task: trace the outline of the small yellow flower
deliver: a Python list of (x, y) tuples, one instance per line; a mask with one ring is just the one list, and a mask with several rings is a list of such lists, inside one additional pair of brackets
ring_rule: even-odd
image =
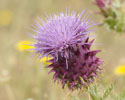
[(40, 61), (41, 62), (45, 64), (52, 64), (49, 62), (45, 62), (54, 58), (52, 57), (43, 57), (45, 58), (41, 58)]
[(125, 75), (125, 65), (121, 65), (115, 68), (115, 74), (118, 75)]
[[(28, 46), (31, 44), (32, 44), (34, 43), (28, 40), (21, 40), (23, 41), (19, 41), (16, 46), (16, 49), (20, 51), (28, 51), (30, 49), (35, 48), (32, 46)], [(51, 57), (44, 57), (40, 59), (40, 63), (41, 62), (48, 65), (48, 64), (52, 64), (49, 62), (45, 62), (54, 58)]]
[(16, 48), (17, 50), (22, 51), (28, 50), (34, 48), (33, 46), (30, 46), (30, 44), (34, 43), (28, 40), (24, 40), (19, 42), (18, 42), (16, 46)]
[(8, 10), (0, 10), (0, 26), (6, 26), (11, 23), (12, 19), (12, 12)]

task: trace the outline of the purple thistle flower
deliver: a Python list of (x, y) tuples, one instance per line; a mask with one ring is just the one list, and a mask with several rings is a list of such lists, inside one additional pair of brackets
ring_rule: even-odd
[(105, 6), (105, 4), (103, 0), (96, 0), (97, 5), (101, 8), (104, 8)]
[(105, 8), (110, 5), (111, 5), (111, 0), (95, 0), (97, 5), (98, 5), (99, 8)]
[(36, 53), (40, 55), (41, 58), (47, 56), (52, 56), (53, 58), (54, 59), (48, 61), (52, 63), (46, 67), (51, 68), (50, 72), (54, 72), (54, 76), (53, 77), (55, 81), (61, 81), (63, 89), (64, 88), (66, 84), (70, 90), (81, 88), (82, 86), (86, 86), (94, 81), (94, 77), (96, 77), (97, 73), (101, 71), (101, 69), (100, 65), (102, 64), (102, 60), (100, 58), (96, 57), (96, 53), (100, 52), (98, 51), (100, 50), (91, 51), (90, 48), (94, 40), (90, 41), (89, 40), (90, 36), (87, 34), (93, 31), (95, 30), (93, 29), (88, 30), (90, 29), (89, 28), (95, 25), (94, 21), (88, 19), (89, 15), (87, 13), (83, 18), (82, 16), (84, 12), (83, 10), (80, 14), (76, 14), (74, 11), (70, 13), (70, 9), (69, 11), (64, 14), (65, 13), (60, 13), (59, 16), (55, 15), (51, 17), (47, 16), (46, 22), (44, 22), (39, 18), (41, 23), (36, 23), (33, 27), (37, 30), (34, 30), (37, 34), (38, 35), (33, 37), (37, 40), (35, 44), (34, 43)]

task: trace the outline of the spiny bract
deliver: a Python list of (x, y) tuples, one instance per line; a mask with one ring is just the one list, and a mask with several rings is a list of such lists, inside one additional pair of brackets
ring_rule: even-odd
[(81, 88), (82, 86), (86, 86), (94, 81), (94, 77), (96, 77), (97, 73), (101, 71), (101, 69), (100, 65), (102, 64), (102, 60), (99, 58), (95, 56), (98, 51), (99, 53), (99, 50), (91, 51), (90, 48), (94, 40), (90, 41), (89, 40), (90, 36), (87, 34), (93, 31), (95, 30), (93, 29), (88, 30), (88, 29), (97, 24), (92, 20), (88, 20), (89, 14), (84, 15), (84, 17), (82, 17), (84, 12), (84, 9), (80, 14), (76, 14), (75, 12), (70, 12), (70, 10), (65, 13), (60, 13), (59, 15), (47, 16), (46, 22), (44, 22), (39, 18), (40, 19), (40, 23), (37, 22), (33, 27), (35, 33), (36, 31), (37, 35), (33, 37), (36, 39), (36, 43), (34, 45), (36, 53), (41, 57), (50, 56), (54, 58), (48, 61), (52, 63), (46, 67), (51, 68), (50, 72), (54, 72), (54, 80), (62, 83), (62, 87), (64, 88), (67, 84), (68, 88), (72, 90)]

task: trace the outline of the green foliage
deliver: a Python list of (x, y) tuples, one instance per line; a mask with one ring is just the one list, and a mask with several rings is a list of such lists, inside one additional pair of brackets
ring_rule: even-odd
[(125, 100), (125, 90), (123, 91), (119, 94), (116, 96), (114, 100)]
[[(86, 88), (87, 91), (86, 91), (89, 95), (91, 99), (87, 99), (83, 98), (85, 99), (81, 98), (83, 99), (75, 98), (74, 96), (73, 100), (109, 100), (108, 97), (110, 96), (111, 92), (113, 89), (113, 85), (112, 84), (107, 88), (103, 91), (105, 92), (101, 92), (100, 89), (97, 88), (96, 84), (95, 84), (93, 85), (92, 85)], [(121, 100), (123, 99), (118, 99)], [(117, 99), (116, 98), (116, 100), (117, 100)]]
[(121, 1), (120, 0), (117, 0), (113, 2), (112, 0), (112, 6), (109, 7), (104, 9), (101, 8), (102, 15), (105, 17), (104, 24), (106, 24), (110, 30), (113, 30), (117, 32), (121, 33), (125, 32), (125, 9), (124, 11), (125, 2), (121, 3)]
[(113, 89), (113, 85), (111, 85), (107, 88), (106, 89), (103, 93), (103, 95), (98, 94), (100, 93), (97, 88), (96, 83), (94, 86), (89, 88), (88, 91), (90, 95), (92, 100), (106, 100), (111, 93), (112, 89)]
[(100, 100), (100, 97), (98, 93), (96, 85), (92, 86), (94, 87), (89, 87), (88, 89), (88, 93), (89, 93), (92, 100)]
[(81, 99), (77, 97), (73, 97), (73, 100), (125, 100), (125, 90), (115, 96), (111, 96), (113, 97), (111, 98), (108, 97), (110, 96), (113, 89), (113, 85), (112, 84), (107, 88), (105, 89), (103, 93), (102, 94), (100, 90), (99, 92), (100, 89), (98, 87), (98, 90), (96, 84), (95, 84), (91, 86), (86, 88), (87, 91), (90, 96), (91, 99), (83, 98)]
[(118, 19), (114, 19), (113, 17), (108, 17), (105, 21), (105, 22), (109, 27), (111, 30), (116, 30), (116, 32), (118, 32), (122, 33), (124, 31), (125, 27), (124, 21), (122, 17)]
[(105, 91), (101, 100), (105, 100), (110, 94), (113, 89), (113, 85), (111, 84)]

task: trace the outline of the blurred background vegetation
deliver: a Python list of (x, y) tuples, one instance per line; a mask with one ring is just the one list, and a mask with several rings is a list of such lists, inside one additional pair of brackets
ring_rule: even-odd
[[(31, 31), (30, 28), (36, 19), (37, 21), (37, 16), (39, 16), (45, 20), (45, 13), (50, 14), (57, 13), (61, 11), (65, 11), (69, 7), (73, 10), (80, 12), (85, 9), (91, 13), (91, 18), (97, 21), (102, 21), (103, 17), (95, 13), (100, 10), (94, 5), (92, 0), (0, 0), (0, 100), (63, 100), (69, 92), (67, 89), (62, 89), (60, 84), (54, 83), (52, 79), (52, 74), (48, 75), (49, 70), (43, 67), (41, 68), (41, 64), (37, 57), (33, 56), (32, 51), (26, 51), (19, 48), (19, 43), (24, 40), (27, 41), (34, 41), (32, 37), (29, 36), (25, 33)], [(98, 27), (94, 34), (96, 35), (96, 39), (95, 43), (101, 43), (101, 45), (94, 45), (93, 49), (101, 49), (102, 51), (98, 56), (102, 58), (104, 62), (102, 74), (97, 81), (104, 87), (110, 84), (114, 84), (114, 89), (113, 94), (119, 94), (125, 90), (125, 79), (124, 75), (125, 67), (125, 35), (124, 33), (121, 35), (109, 30), (103, 25)], [(117, 66), (123, 66), (123, 73), (119, 74), (116, 70)], [(83, 92), (78, 95), (81, 99), (87, 96)], [(78, 91), (73, 92), (73, 96), (77, 96)], [(125, 92), (121, 95), (125, 96)], [(120, 98), (115, 100), (121, 100)], [(112, 97), (109, 99), (113, 100)]]

